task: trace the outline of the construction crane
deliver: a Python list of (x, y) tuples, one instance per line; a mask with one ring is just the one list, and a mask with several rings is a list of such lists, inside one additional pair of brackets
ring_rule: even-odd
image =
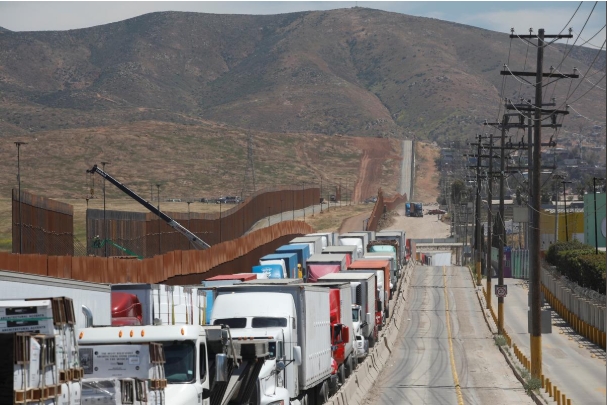
[(95, 165), (86, 173), (98, 174), (113, 184), (127, 195), (135, 200), (167, 223), (171, 227), (185, 236), (192, 244), (196, 249), (203, 249), (210, 248), (210, 245), (205, 242), (193, 233), (154, 206), (107, 173), (105, 172), (96, 165)]

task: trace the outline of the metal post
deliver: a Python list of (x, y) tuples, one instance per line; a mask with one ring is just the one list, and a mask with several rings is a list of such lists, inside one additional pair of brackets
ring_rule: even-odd
[[(160, 218), (157, 218), (158, 224), (158, 242), (159, 246), (158, 253), (160, 256), (161, 252), (161, 237), (160, 222)], [(160, 188), (160, 184), (156, 184), (157, 190), (157, 208), (159, 212), (160, 210), (160, 196), (159, 192)]]
[(270, 208), (271, 208), (269, 205), (268, 210), (268, 226), (272, 225), (271, 224), (271, 215)]
[[(191, 201), (187, 201), (188, 211), (188, 227), (190, 231), (192, 231), (191, 224), (190, 207)], [(188, 244), (188, 249), (191, 249), (191, 244)]]
[(565, 221), (566, 227), (566, 239), (567, 243), (569, 241), (568, 224), (567, 206), (566, 193), (566, 184), (570, 184), (573, 182), (569, 181), (562, 181), (561, 183), (563, 184), (564, 204)]
[(88, 241), (88, 227), (89, 229), (88, 222), (88, 214), (89, 196), (87, 196), (86, 198), (85, 196), (86, 203), (85, 222), (85, 227), (86, 241), (87, 255), (89, 254)]
[(305, 181), (302, 181), (302, 196), (303, 220), (305, 223), (305, 189), (304, 191), (305, 185)]
[(19, 227), (19, 253), (21, 254), (23, 250), (22, 229), (22, 215), (21, 192), (21, 188), (20, 165), (20, 146), (27, 144), (26, 142), (18, 141), (13, 143), (17, 146), (18, 158), (18, 173), (17, 177), (18, 183), (18, 199), (19, 207), (18, 205)]
[(323, 212), (323, 202), (322, 204), (323, 199), (322, 195), (323, 193), (323, 189), (322, 174), (320, 177), (320, 199), (319, 197), (321, 213)]
[[(105, 178), (104, 176), (103, 185), (103, 236), (104, 240), (105, 240), (109, 239), (107, 233), (106, 209), (106, 193), (105, 191), (106, 187), (106, 183)], [(107, 247), (107, 243), (108, 242), (104, 243), (104, 257), (108, 257)], [(110, 163), (108, 162), (101, 162), (103, 171), (105, 172), (105, 165)]]
[(292, 214), (293, 218), (291, 219), (295, 220), (295, 185), (293, 185), (292, 194)]
[(220, 200), (219, 225), (219, 243), (221, 243), (222, 239), (222, 203)]
[(282, 223), (283, 217), (283, 200), (282, 198), (280, 199), (281, 205), (280, 220)]
[(341, 208), (342, 193), (341, 182), (341, 178), (337, 178), (339, 179), (339, 192), (340, 208)]

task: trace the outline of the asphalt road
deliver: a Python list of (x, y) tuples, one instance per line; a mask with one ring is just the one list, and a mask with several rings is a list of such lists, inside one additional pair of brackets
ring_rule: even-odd
[[(406, 294), (405, 326), (401, 328), (390, 361), (386, 364), (373, 389), (368, 394), (364, 404), (430, 404), (434, 405), (449, 404), (533, 404), (508, 366), (501, 353), (497, 350), (491, 333), (484, 319), (468, 270), (462, 267), (436, 267), (416, 266), (412, 280)], [(455, 380), (459, 381), (459, 391), (456, 387)]]
[[(573, 404), (596, 405), (606, 403), (606, 379), (605, 352), (577, 334), (553, 311), (552, 316), (552, 334), (542, 334), (542, 360), (543, 374), (553, 382), (570, 399)], [(511, 279), (505, 279), (505, 283), (508, 287), (508, 295), (504, 300), (504, 324), (514, 343), (521, 347), (524, 353), (530, 358), (530, 336), (527, 332), (528, 288), (528, 281)], [(497, 299), (494, 294), (492, 302), (497, 314)]]
[(403, 155), (401, 167), (401, 181), (399, 187), (399, 193), (402, 195), (406, 193), (410, 200), (412, 197), (412, 183), (411, 160), (413, 159), (412, 150), (412, 141), (406, 140), (402, 141)]

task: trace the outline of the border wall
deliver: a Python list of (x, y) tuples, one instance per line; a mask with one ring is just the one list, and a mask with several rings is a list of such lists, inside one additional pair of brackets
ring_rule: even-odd
[(73, 206), (47, 198), (35, 195), (22, 190), (20, 197), (18, 189), (12, 189), (12, 252), (26, 254), (65, 255), (74, 255)]

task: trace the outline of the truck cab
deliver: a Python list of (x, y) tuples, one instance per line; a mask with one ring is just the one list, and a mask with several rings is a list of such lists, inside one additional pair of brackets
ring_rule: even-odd
[[(196, 325), (148, 325), (146, 326), (102, 327), (80, 329), (78, 339), (80, 358), (85, 377), (93, 372), (92, 356), (95, 350), (107, 349), (112, 346), (157, 343), (162, 344), (165, 358), (164, 372), (167, 385), (165, 389), (166, 403), (173, 405), (186, 405), (195, 404), (210, 405), (212, 396), (229, 401), (231, 396), (248, 401), (247, 394), (250, 390), (251, 384), (256, 382), (258, 372), (268, 354), (268, 342), (248, 342), (258, 346), (253, 351), (241, 343), (232, 341), (228, 328)], [(249, 374), (241, 374), (240, 370), (249, 363), (254, 364)], [(234, 389), (226, 391), (226, 383)], [(232, 368), (232, 374), (228, 372), (230, 364)]]

